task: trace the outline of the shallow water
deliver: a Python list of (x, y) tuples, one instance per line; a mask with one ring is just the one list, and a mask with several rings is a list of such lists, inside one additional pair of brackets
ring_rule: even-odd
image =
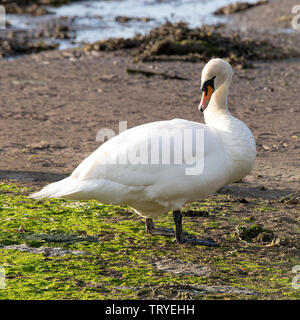
[[(65, 17), (74, 18), (72, 25), (76, 32), (76, 41), (70, 41), (64, 40), (60, 42), (60, 48), (70, 47), (82, 42), (91, 42), (112, 37), (131, 37), (138, 33), (144, 34), (168, 20), (172, 22), (181, 21), (186, 21), (192, 27), (200, 26), (204, 24), (213, 24), (227, 21), (228, 17), (213, 16), (213, 12), (220, 7), (237, 1), (235, 0), (97, 0), (85, 0), (76, 2), (56, 8), (48, 8), (56, 14), (39, 17), (8, 15), (8, 19), (14, 28), (34, 28), (36, 24), (57, 17)], [(115, 22), (116, 16), (143, 17), (152, 19), (147, 22), (133, 20), (125, 23)], [(256, 0), (251, 0), (247, 2), (256, 2)]]

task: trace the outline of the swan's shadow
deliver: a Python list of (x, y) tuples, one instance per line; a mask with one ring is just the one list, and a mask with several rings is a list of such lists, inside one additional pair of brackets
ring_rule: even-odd
[(232, 196), (238, 198), (252, 198), (266, 200), (275, 200), (289, 195), (296, 191), (288, 188), (284, 189), (267, 189), (261, 186), (254, 185), (246, 183), (240, 183), (236, 184), (225, 186), (218, 190), (218, 194), (224, 194)]
[(69, 175), (47, 172), (43, 172), (23, 171), (14, 171), (0, 170), (0, 180), (17, 180), (27, 182), (54, 182), (62, 179), (67, 177)]

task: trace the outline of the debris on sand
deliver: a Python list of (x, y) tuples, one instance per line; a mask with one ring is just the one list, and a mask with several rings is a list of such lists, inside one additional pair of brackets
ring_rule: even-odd
[(286, 236), (282, 235), (280, 236), (275, 238), (275, 236), (272, 240), (267, 246), (272, 247), (288, 247), (298, 249), (300, 249), (300, 245), (299, 240), (298, 241), (295, 237), (287, 238)]
[(84, 48), (86, 52), (93, 51), (111, 51), (128, 49), (136, 62), (140, 61), (169, 60), (175, 60), (195, 62), (207, 60), (214, 57), (224, 58), (234, 65), (244, 68), (251, 67), (251, 60), (279, 59), (297, 55), (295, 53), (283, 48), (276, 47), (266, 40), (242, 40), (239, 34), (235, 33), (225, 36), (218, 32), (219, 26), (206, 26), (190, 29), (185, 22), (172, 23), (167, 22), (161, 26), (153, 29), (146, 36), (136, 35), (135, 37), (126, 39), (120, 38), (113, 38), (96, 42), (88, 45)]
[(141, 41), (138, 36), (135, 36), (137, 37), (124, 39), (125, 38), (111, 38), (107, 40), (101, 40), (91, 44), (86, 45), (84, 49), (86, 52), (93, 51), (113, 51), (125, 49), (131, 49), (139, 47), (141, 43)]
[(46, 256), (54, 256), (75, 255), (87, 255), (88, 253), (83, 251), (77, 250), (72, 250), (64, 248), (56, 247), (45, 247), (43, 246), (38, 248), (29, 246), (30, 245), (24, 244), (17, 244), (19, 245), (13, 244), (15, 245), (0, 245), (0, 248), (8, 250), (14, 250), (36, 254), (42, 254)]
[(25, 39), (22, 41), (18, 41), (14, 39), (7, 39), (5, 40), (1, 40), (0, 45), (0, 57), (5, 57), (12, 56), (20, 54), (25, 54), (34, 53), (47, 50), (53, 50), (58, 48), (60, 44), (56, 43), (52, 43), (52, 44), (47, 43), (43, 40), (29, 40)]
[(127, 67), (126, 70), (128, 74), (141, 74), (147, 77), (158, 76), (160, 76), (166, 79), (186, 80), (189, 80), (186, 78), (182, 77), (175, 74), (164, 73), (160, 72), (147, 70), (143, 69), (139, 69), (132, 67)]
[[(138, 297), (146, 298), (150, 294), (151, 297), (169, 299), (197, 299), (202, 299), (208, 295), (210, 296), (214, 296), (219, 294), (224, 295), (224, 294), (235, 295), (235, 294), (239, 296), (244, 295), (260, 295), (260, 293), (245, 287), (230, 286), (224, 285), (204, 285), (182, 284), (177, 283), (175, 284), (166, 284), (152, 285), (146, 284), (140, 287), (135, 287), (133, 288), (137, 294)], [(128, 287), (125, 289), (129, 289)]]
[(28, 0), (30, 1), (24, 0), (3, 0), (1, 4), (5, 6), (6, 12), (6, 13), (13, 14), (29, 14), (33, 16), (39, 16), (49, 14), (53, 13), (44, 6), (57, 6), (65, 4), (70, 2), (70, 0)]
[(242, 2), (232, 3), (223, 7), (220, 8), (215, 11), (214, 14), (219, 15), (228, 15), (236, 13), (242, 11), (246, 10), (253, 7), (262, 5), (268, 3), (268, 0), (260, 0), (255, 3)]
[(178, 259), (175, 259), (168, 258), (164, 259), (160, 259), (154, 262), (153, 263), (156, 269), (157, 269), (164, 272), (169, 272), (169, 273), (186, 275), (195, 276), (206, 276), (212, 272), (212, 271), (213, 270), (208, 267), (192, 263), (183, 262)]
[(0, 35), (0, 57), (9, 57), (21, 54), (27, 54), (34, 53), (46, 50), (53, 50), (58, 48), (60, 45), (52, 40), (57, 39), (71, 39), (75, 37), (75, 35), (70, 25), (69, 18), (61, 17), (57, 19), (51, 19), (47, 21), (47, 23), (39, 23), (35, 29), (23, 30), (10, 30), (8, 29)]
[(300, 202), (300, 191), (299, 191), (292, 193), (279, 199), (279, 202), (286, 204), (299, 204)]
[(276, 19), (276, 22), (282, 26), (282, 27), (287, 28), (291, 27), (292, 20), (293, 20), (295, 16), (291, 14), (290, 15), (286, 15), (280, 16), (280, 17)]
[(237, 235), (239, 239), (247, 242), (251, 242), (256, 241), (265, 243), (266, 242), (270, 242), (274, 239), (274, 235), (272, 231), (267, 229), (265, 229), (261, 226), (255, 224), (248, 227), (247, 226), (243, 226), (239, 227), (236, 229)]
[(124, 16), (117, 16), (115, 19), (116, 22), (122, 23), (126, 23), (132, 21), (148, 22), (154, 20), (153, 18), (147, 17), (140, 17)]

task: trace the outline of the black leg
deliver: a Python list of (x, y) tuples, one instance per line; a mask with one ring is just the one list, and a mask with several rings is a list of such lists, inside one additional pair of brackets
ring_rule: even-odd
[(177, 243), (183, 243), (184, 241), (184, 235), (182, 225), (182, 215), (180, 210), (176, 210), (178, 211), (173, 211), (173, 216), (175, 224), (175, 238)]
[(212, 246), (218, 246), (218, 244), (213, 241), (209, 240), (200, 240), (195, 237), (195, 236), (187, 234), (184, 237), (184, 234), (182, 226), (182, 215), (180, 210), (176, 210), (178, 211), (173, 211), (173, 215), (175, 224), (175, 239), (177, 243), (187, 243), (195, 245)]
[(147, 218), (145, 222), (145, 225), (146, 233), (154, 234), (155, 235), (174, 236), (174, 233), (175, 235), (175, 239), (177, 243), (187, 243), (195, 245), (212, 246), (218, 246), (218, 244), (211, 240), (201, 240), (197, 239), (194, 235), (184, 234), (182, 226), (182, 215), (180, 210), (175, 210), (177, 211), (173, 211), (173, 216), (175, 224), (175, 233), (174, 232), (173, 230), (161, 228), (155, 228), (154, 225), (153, 221), (151, 218)]
[(156, 235), (173, 236), (174, 236), (174, 231), (172, 230), (167, 229), (163, 228), (155, 228), (154, 225), (153, 220), (150, 218), (146, 218), (145, 225), (146, 233), (148, 233)]
[(153, 220), (149, 218), (146, 218), (145, 225), (146, 233), (150, 233), (151, 234), (152, 229), (153, 231), (154, 225)]

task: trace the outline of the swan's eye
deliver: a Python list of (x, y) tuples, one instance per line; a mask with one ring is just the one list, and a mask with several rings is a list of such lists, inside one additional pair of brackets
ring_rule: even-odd
[(207, 93), (207, 89), (208, 91), (207, 87), (209, 86), (214, 89), (214, 79), (217, 77), (215, 76), (209, 80), (205, 81), (203, 85), (201, 90), (204, 91), (205, 91), (206, 95)]

